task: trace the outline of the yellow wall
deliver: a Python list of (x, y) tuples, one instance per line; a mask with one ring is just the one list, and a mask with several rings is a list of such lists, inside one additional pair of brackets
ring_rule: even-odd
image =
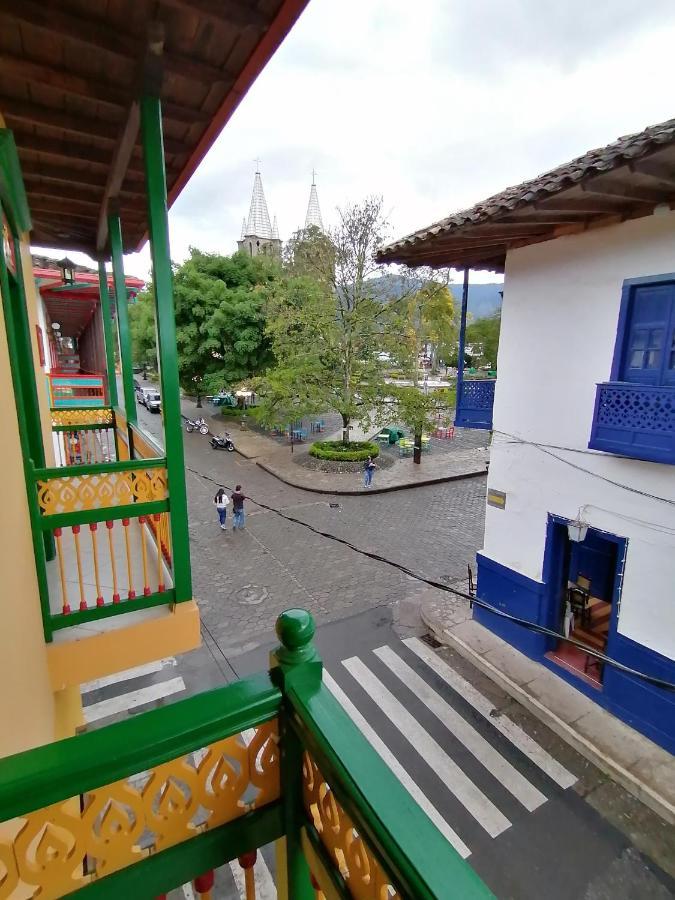
[(0, 471), (2, 475), (2, 502), (0, 506), (0, 571), (3, 577), (0, 597), (0, 757), (54, 740), (54, 700), (51, 687), (43, 631), (21, 452), (4, 317), (0, 307), (0, 420), (3, 430), (0, 446)]

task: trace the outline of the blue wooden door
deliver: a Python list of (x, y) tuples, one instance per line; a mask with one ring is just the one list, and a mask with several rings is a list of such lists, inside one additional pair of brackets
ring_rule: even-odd
[(675, 386), (675, 283), (636, 286), (633, 290), (627, 326), (620, 380), (638, 384), (657, 386), (667, 385)]

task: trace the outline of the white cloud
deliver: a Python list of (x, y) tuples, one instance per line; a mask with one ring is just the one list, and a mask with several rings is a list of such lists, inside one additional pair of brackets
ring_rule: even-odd
[[(313, 167), (318, 171), (317, 181), (324, 222), (332, 222), (336, 206), (372, 193), (383, 194), (395, 238), (625, 134), (675, 115), (672, 98), (672, 47), (675, 42), (675, 4), (670, 0), (612, 0), (612, 4), (577, 0), (555, 3), (538, 0), (417, 0), (310, 0), (309, 7), (242, 103), (170, 213), (172, 252), (177, 261), (185, 257), (189, 245), (232, 253), (249, 203), (255, 158), (261, 156), (264, 186), (271, 215), (277, 214), (282, 238), (303, 223)], [(127, 259), (127, 271), (144, 277), (150, 265), (147, 250)]]

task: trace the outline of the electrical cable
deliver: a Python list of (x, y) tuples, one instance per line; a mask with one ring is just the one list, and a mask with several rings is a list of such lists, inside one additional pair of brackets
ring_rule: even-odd
[[(604, 482), (641, 496), (663, 502), (669, 505), (675, 506), (675, 500), (646, 492), (609, 478), (591, 470), (587, 469), (561, 457), (552, 452), (544, 445), (521, 438), (515, 435), (500, 431), (495, 431), (497, 434), (512, 438), (514, 443), (531, 446), (543, 453), (575, 469), (598, 479)], [(565, 450), (570, 450), (573, 448), (559, 448)]]
[[(247, 495), (248, 499), (260, 508), (273, 513), (290, 522), (308, 529), (318, 536), (326, 538), (342, 545), (361, 555), (392, 567), (420, 582), (462, 598), (503, 618), (514, 622), (533, 631), (564, 641), (620, 671), (639, 678), (649, 683), (667, 690), (675, 691), (675, 683), (642, 672), (613, 659), (573, 638), (567, 637), (554, 630), (530, 621), (512, 615), (470, 595), (435, 580), (427, 578), (403, 565), (372, 551), (367, 551), (332, 533), (323, 531), (297, 518)], [(186, 470), (201, 478), (227, 490), (232, 490), (232, 487), (221, 483), (212, 477), (186, 465)]]

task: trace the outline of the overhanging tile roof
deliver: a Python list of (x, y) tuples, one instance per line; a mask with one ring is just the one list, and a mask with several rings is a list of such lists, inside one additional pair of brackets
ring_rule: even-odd
[[(624, 218), (651, 213), (656, 204), (675, 201), (675, 118), (637, 133), (625, 136), (602, 148), (592, 150), (573, 160), (533, 179), (511, 187), (467, 209), (453, 214), (384, 247), (377, 256), (381, 262), (403, 262), (413, 265), (428, 263), (434, 265), (466, 264), (472, 255), (492, 268), (500, 268), (511, 245), (509, 231), (519, 246), (571, 232), (569, 226), (587, 226), (594, 220), (610, 224), (619, 216)], [(531, 226), (532, 240), (523, 231), (525, 226)], [(565, 197), (565, 202), (557, 205), (550, 200)], [(487, 255), (480, 259), (483, 247)], [(474, 235), (471, 245), (465, 242)], [(513, 216), (522, 211), (528, 215)]]

